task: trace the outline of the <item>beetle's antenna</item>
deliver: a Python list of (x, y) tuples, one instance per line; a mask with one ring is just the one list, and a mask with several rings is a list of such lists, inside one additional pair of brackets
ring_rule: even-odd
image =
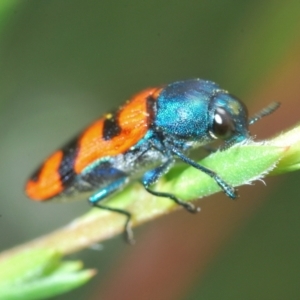
[(272, 113), (280, 107), (280, 103), (278, 102), (273, 102), (265, 108), (263, 109), (252, 117), (251, 117), (249, 121), (249, 125), (251, 125), (259, 120), (264, 117), (271, 114)]

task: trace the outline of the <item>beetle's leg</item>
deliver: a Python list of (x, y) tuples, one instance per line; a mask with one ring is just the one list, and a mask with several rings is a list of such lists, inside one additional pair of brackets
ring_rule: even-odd
[(184, 208), (188, 211), (194, 213), (195, 213), (201, 210), (200, 209), (196, 207), (191, 203), (182, 201), (172, 194), (163, 192), (156, 191), (151, 189), (150, 188), (149, 186), (155, 183), (162, 176), (166, 173), (174, 162), (174, 160), (171, 156), (165, 163), (158, 167), (145, 173), (142, 178), (142, 183), (146, 190), (153, 195), (160, 197), (164, 197), (169, 198)]
[(125, 186), (129, 179), (125, 176), (114, 181), (106, 186), (102, 188), (89, 198), (88, 200), (92, 206), (102, 209), (108, 210), (114, 212), (124, 215), (126, 217), (126, 221), (124, 227), (124, 231), (126, 240), (131, 244), (135, 243), (134, 242), (133, 234), (130, 222), (131, 222), (131, 213), (125, 210), (116, 208), (109, 207), (105, 205), (100, 204), (98, 203), (105, 199), (112, 194), (120, 189)]
[(235, 188), (228, 184), (222, 179), (218, 176), (218, 174), (211, 170), (205, 167), (200, 165), (196, 162), (187, 157), (177, 149), (175, 148), (170, 148), (171, 152), (181, 159), (184, 162), (199, 170), (203, 172), (209, 176), (212, 177), (225, 193), (226, 195), (232, 199), (233, 199), (237, 198), (237, 194)]

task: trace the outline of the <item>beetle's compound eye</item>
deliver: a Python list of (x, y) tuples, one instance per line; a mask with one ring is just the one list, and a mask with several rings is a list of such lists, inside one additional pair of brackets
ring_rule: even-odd
[(233, 135), (235, 131), (235, 127), (233, 122), (232, 117), (226, 110), (220, 107), (219, 107), (215, 110), (212, 128), (212, 135), (216, 138), (222, 139), (225, 140), (232, 136)]

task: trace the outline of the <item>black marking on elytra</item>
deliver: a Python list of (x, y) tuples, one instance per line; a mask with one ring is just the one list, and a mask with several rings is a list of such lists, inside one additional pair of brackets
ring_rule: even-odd
[(78, 144), (77, 146), (78, 139), (79, 138), (75, 137), (60, 150), (63, 152), (63, 157), (60, 164), (58, 172), (59, 172), (63, 186), (66, 187), (70, 185), (73, 181), (76, 175), (74, 171), (74, 166), (76, 158), (78, 151)]
[(40, 174), (42, 167), (41, 165), (30, 177), (30, 181), (31, 180), (35, 182), (38, 182)]
[(147, 120), (147, 124), (152, 125), (154, 119), (156, 106), (156, 99), (152, 96), (148, 96), (146, 100), (146, 108), (148, 117)]
[(118, 122), (118, 117), (116, 112), (111, 114), (110, 114), (105, 118), (103, 127), (102, 138), (105, 140), (110, 140), (120, 134), (122, 129), (121, 128)]

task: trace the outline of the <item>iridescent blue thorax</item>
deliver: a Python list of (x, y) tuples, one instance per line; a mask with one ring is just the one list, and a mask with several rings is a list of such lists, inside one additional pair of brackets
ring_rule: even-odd
[(225, 141), (225, 145), (231, 145), (235, 143), (243, 141), (249, 137), (248, 126), (248, 114), (245, 105), (239, 100), (212, 82), (199, 79), (175, 82), (168, 85), (163, 89), (157, 99), (157, 105), (154, 125), (157, 129), (167, 135), (173, 136), (188, 141), (193, 141), (200, 145), (208, 143), (215, 139), (219, 138)]

